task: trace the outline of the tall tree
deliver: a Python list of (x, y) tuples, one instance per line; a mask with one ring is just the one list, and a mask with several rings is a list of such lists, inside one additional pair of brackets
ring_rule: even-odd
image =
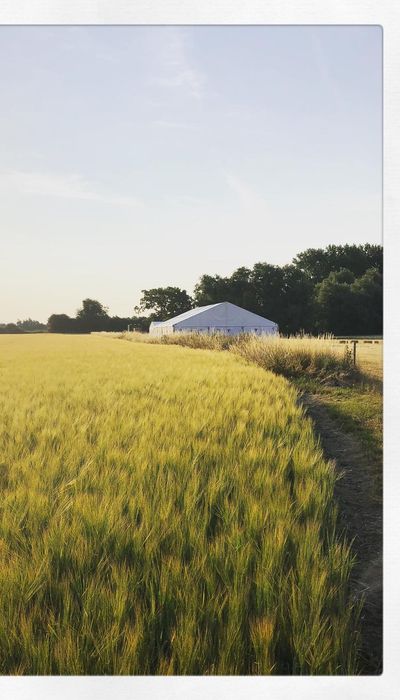
[(78, 310), (76, 314), (76, 318), (82, 318), (87, 320), (92, 319), (104, 318), (108, 316), (108, 308), (102, 305), (99, 301), (88, 298), (82, 301), (82, 308)]
[(108, 313), (108, 308), (102, 305), (99, 301), (88, 298), (82, 301), (82, 308), (77, 311), (76, 318), (77, 326), (80, 332), (87, 332), (107, 330), (109, 318)]
[(338, 335), (356, 335), (360, 333), (362, 325), (360, 315), (360, 299), (354, 292), (351, 285), (354, 281), (354, 276), (351, 271), (344, 269), (338, 272), (331, 272), (326, 279), (316, 285), (315, 292), (317, 311), (318, 330), (322, 332), (328, 332)]
[(227, 301), (226, 296), (228, 292), (228, 279), (215, 274), (215, 276), (203, 274), (194, 289), (194, 302), (196, 306), (202, 306)]
[(166, 320), (187, 311), (193, 307), (193, 301), (186, 291), (177, 287), (168, 286), (164, 288), (155, 288), (147, 290), (142, 290), (142, 296), (138, 306), (134, 308), (136, 312), (150, 311), (152, 318), (160, 320)]
[(253, 268), (251, 276), (251, 284), (253, 288), (255, 297), (255, 307), (254, 311), (267, 318), (278, 323), (280, 328), (284, 317), (283, 294), (282, 294), (284, 275), (282, 268), (266, 263), (256, 263)]
[(292, 265), (286, 265), (281, 268), (283, 274), (282, 279), (281, 301), (280, 307), (277, 311), (277, 317), (272, 319), (277, 321), (281, 332), (287, 334), (294, 334), (300, 331), (311, 332), (315, 329), (315, 316), (314, 285), (304, 272)]
[(330, 245), (323, 249), (322, 248), (316, 249), (311, 248), (304, 251), (297, 255), (293, 260), (293, 264), (307, 274), (314, 283), (318, 283), (329, 276), (330, 272), (337, 272), (343, 269), (349, 269), (357, 277), (363, 275), (368, 269), (373, 268), (383, 273), (383, 248), (379, 245), (366, 244), (364, 245)]
[(352, 284), (352, 292), (357, 295), (359, 302), (359, 308), (360, 312), (359, 323), (362, 334), (371, 335), (381, 335), (383, 331), (383, 278), (381, 273), (375, 268), (369, 268), (364, 275), (356, 279)]
[(250, 310), (255, 311), (256, 302), (255, 295), (251, 280), (251, 269), (244, 267), (240, 267), (232, 273), (230, 277), (203, 275), (194, 290), (194, 298), (196, 305), (200, 306), (227, 301)]

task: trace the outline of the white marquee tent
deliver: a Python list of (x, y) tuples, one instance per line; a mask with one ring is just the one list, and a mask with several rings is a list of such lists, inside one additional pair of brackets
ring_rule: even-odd
[(152, 322), (149, 330), (150, 334), (159, 336), (176, 332), (221, 332), (233, 335), (244, 332), (258, 334), (275, 334), (279, 331), (276, 323), (244, 309), (229, 302), (222, 302), (215, 304), (195, 308), (168, 320), (162, 322), (158, 321)]

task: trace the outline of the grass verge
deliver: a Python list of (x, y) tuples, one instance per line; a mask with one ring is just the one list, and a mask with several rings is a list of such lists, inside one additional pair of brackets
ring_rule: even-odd
[(322, 387), (309, 381), (302, 382), (302, 403), (313, 420), (326, 457), (335, 460), (337, 471), (340, 475), (335, 487), (335, 497), (338, 507), (338, 526), (352, 543), (352, 548), (356, 561), (351, 577), (352, 597), (364, 601), (360, 623), (361, 644), (359, 654), (360, 672), (369, 675), (382, 673), (383, 599), (382, 552), (383, 548), (382, 487), (382, 392), (378, 382), (367, 381), (347, 388)]
[(383, 457), (383, 405), (382, 382), (361, 375), (361, 379), (346, 386), (340, 387), (325, 385), (309, 378), (298, 379), (294, 383), (300, 393), (307, 393), (313, 395), (326, 410), (329, 416), (334, 419), (339, 429), (357, 440), (365, 456), (368, 467), (368, 473), (365, 477), (369, 480), (371, 496), (377, 503), (382, 503), (383, 473), (382, 469)]
[(251, 334), (242, 334), (231, 336), (220, 333), (195, 333), (176, 333), (160, 336), (137, 333), (105, 334), (133, 342), (144, 342), (153, 344), (178, 345), (194, 349), (225, 350), (238, 355), (249, 362), (280, 375), (293, 379), (306, 377), (322, 380), (326, 383), (346, 383), (355, 379), (359, 374), (357, 369), (353, 366), (351, 352), (347, 346), (339, 348), (332, 346), (327, 339), (304, 336), (300, 337), (288, 338), (277, 336), (255, 336)]

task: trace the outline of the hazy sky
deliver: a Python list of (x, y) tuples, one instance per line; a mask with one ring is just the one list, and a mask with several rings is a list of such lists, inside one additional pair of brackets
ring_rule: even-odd
[(303, 249), (337, 243), (381, 243), (381, 29), (375, 27), (11, 27), (0, 27), (0, 202), (1, 212), (0, 289), (0, 322), (32, 317), (45, 321), (51, 312), (74, 314), (84, 297), (92, 297), (109, 306), (111, 314), (131, 315), (142, 289), (172, 284), (191, 290), (202, 273), (228, 275), (237, 267), (263, 261), (284, 265)]

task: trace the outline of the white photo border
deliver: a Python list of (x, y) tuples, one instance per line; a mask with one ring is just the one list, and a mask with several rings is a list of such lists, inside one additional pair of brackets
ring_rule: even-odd
[(400, 527), (400, 470), (398, 462), (400, 438), (398, 423), (400, 415), (400, 373), (397, 358), (400, 345), (400, 328), (397, 302), (399, 298), (400, 236), (400, 97), (400, 12), (394, 1), (386, 0), (304, 0), (45, 0), (44, 0), (2, 0), (0, 6), (0, 25), (165, 25), (379, 25), (383, 28), (384, 66), (384, 192), (383, 202), (385, 282), (384, 297), (384, 365), (384, 440), (384, 670), (381, 676), (271, 677), (120, 677), (100, 676), (30, 677), (0, 676), (0, 693), (7, 700), (45, 700), (55, 697), (59, 700), (133, 700), (178, 700), (182, 699), (233, 700), (284, 700), (295, 695), (296, 700), (328, 700), (339, 697), (345, 700), (374, 700), (378, 697), (390, 700), (398, 697), (400, 637), (400, 606), (397, 594), (400, 575), (400, 553), (397, 544)]

